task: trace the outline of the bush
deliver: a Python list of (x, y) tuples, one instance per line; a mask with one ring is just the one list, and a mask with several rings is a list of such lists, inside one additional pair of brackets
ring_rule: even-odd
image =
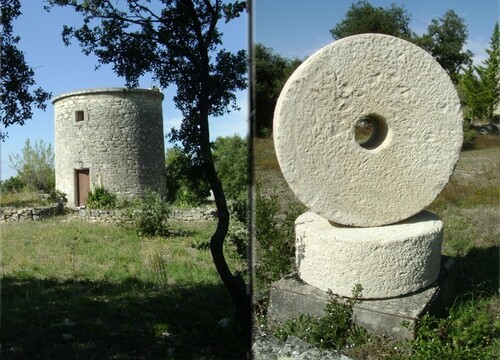
[(191, 191), (183, 185), (176, 191), (173, 203), (175, 206), (183, 208), (193, 207), (200, 206), (202, 199), (200, 199), (199, 195), (192, 191)]
[(121, 224), (126, 227), (131, 227), (141, 236), (168, 236), (170, 228), (167, 220), (170, 213), (170, 207), (166, 200), (159, 193), (151, 191), (146, 191), (140, 201), (137, 211), (130, 209), (124, 213), (124, 218)]
[(488, 301), (471, 299), (461, 304), (457, 303), (450, 310), (449, 316), (445, 319), (424, 315), (417, 326), (416, 337), (412, 344), (414, 354), (413, 359), (429, 359), (433, 358), (452, 359), (496, 359), (498, 354), (498, 336), (500, 332), (500, 322), (488, 313)]
[(218, 176), (221, 182), (227, 199), (232, 200), (236, 200), (243, 196), (248, 197), (249, 168), (248, 159), (248, 141), (237, 135), (229, 137), (218, 137), (214, 143), (213, 148), (213, 157)]
[(53, 189), (49, 194), (49, 196), (48, 200), (52, 202), (55, 202), (61, 204), (66, 204), (67, 202), (67, 198), (66, 193), (62, 192), (58, 190)]
[(46, 144), (41, 140), (35, 142), (34, 146), (32, 146), (29, 139), (27, 139), (22, 150), (22, 154), (17, 154), (13, 156), (9, 155), (10, 167), (17, 171), (17, 175), (22, 182), (32, 191), (42, 191), (46, 193), (50, 192), (55, 186), (55, 178), (54, 155), (51, 144)]
[(249, 233), (247, 228), (246, 223), (240, 221), (233, 216), (231, 216), (230, 223), (227, 235), (228, 242), (233, 245), (236, 253), (239, 258), (243, 260), (247, 260), (248, 256)]
[(353, 297), (342, 301), (330, 293), (330, 299), (325, 308), (325, 316), (318, 318), (303, 315), (287, 321), (275, 331), (275, 335), (284, 340), (291, 335), (299, 337), (313, 345), (320, 348), (342, 349), (346, 346), (359, 345), (365, 343), (368, 339), (368, 333), (362, 328), (356, 325), (353, 320), (353, 306), (361, 296), (362, 287), (358, 283), (353, 290)]
[(167, 195), (167, 200), (171, 203), (184, 207), (191, 206), (197, 206), (201, 204), (203, 200), (207, 198), (210, 193), (209, 187), (204, 175), (203, 169), (200, 164), (194, 162), (191, 156), (187, 154), (180, 148), (175, 147), (167, 150), (166, 157), (166, 173)]
[(278, 220), (279, 203), (276, 195), (265, 197), (261, 195), (259, 190), (257, 190), (255, 209), (255, 229), (257, 266), (256, 267), (256, 282), (258, 287), (261, 285), (265, 286), (271, 282), (277, 280), (282, 276), (292, 271), (294, 266), (295, 248), (295, 228), (294, 223), (299, 214), (303, 212), (303, 206), (298, 205), (289, 207), (285, 213), (282, 221)]
[(26, 183), (25, 182), (21, 180), (19, 176), (13, 176), (2, 182), (0, 189), (1, 193), (9, 193), (20, 192), (26, 187)]
[(470, 122), (464, 120), (463, 127), (463, 139), (462, 150), (471, 150), (475, 148), (475, 143), (476, 137), (477, 135), (475, 130), (471, 128)]
[(111, 209), (116, 207), (116, 195), (111, 193), (106, 189), (102, 187), (96, 187), (95, 189), (90, 191), (88, 195), (87, 203), (87, 207), (94, 209)]

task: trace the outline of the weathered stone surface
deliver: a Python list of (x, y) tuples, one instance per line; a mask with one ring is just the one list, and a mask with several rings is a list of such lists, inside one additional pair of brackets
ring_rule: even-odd
[[(342, 39), (323, 48), (307, 59), (293, 74), (284, 86), (276, 107), (274, 119), (274, 140), (280, 167), (289, 185), (299, 199), (313, 211), (331, 221), (346, 225), (361, 226), (377, 226), (397, 222), (416, 214), (433, 201), (448, 181), (458, 160), (462, 141), (462, 117), (459, 98), (453, 85), (446, 73), (432, 57), (419, 47), (398, 38), (379, 34), (363, 34)], [(361, 146), (355, 139), (355, 129), (357, 122), (369, 115), (376, 124), (372, 140)]]
[(63, 211), (63, 205), (58, 203), (57, 203), (50, 206), (38, 207), (33, 208), (29, 207), (20, 209), (8, 208), (0, 208), (0, 222), (30, 221), (36, 221), (48, 218), (57, 215), (61, 214)]
[[(60, 95), (53, 99), (55, 118), (55, 156), (56, 188), (67, 194), (68, 207), (76, 207), (75, 174), (76, 169), (90, 169), (90, 188), (102, 186), (113, 193), (126, 198), (142, 194), (148, 188), (164, 194), (166, 190), (164, 170), (164, 147), (162, 106), (163, 94), (157, 91), (141, 89), (105, 88), (82, 90)], [(84, 117), (83, 121), (76, 121), (76, 114), (83, 110)]]
[[(210, 206), (206, 206), (204, 207), (198, 207), (190, 209), (171, 209), (171, 212), (168, 218), (172, 220), (181, 221), (210, 221), (217, 218), (217, 213), (216, 209)], [(117, 222), (128, 221), (124, 218), (122, 210), (96, 210), (80, 208), (76, 208), (74, 213), (70, 218), (78, 218), (90, 222)], [(134, 210), (133, 215), (135, 216), (139, 214), (141, 210)]]
[(348, 227), (331, 223), (324, 218), (312, 212), (307, 212), (296, 219), (296, 261), (300, 278), (307, 283), (325, 291), (330, 290), (335, 294), (347, 297), (352, 296), (352, 290), (356, 284), (361, 284), (364, 298), (384, 298), (398, 296), (419, 290), (433, 283), (439, 275), (443, 225), (437, 216), (427, 211), (423, 211), (417, 215), (399, 223), (380, 227), (362, 228)]

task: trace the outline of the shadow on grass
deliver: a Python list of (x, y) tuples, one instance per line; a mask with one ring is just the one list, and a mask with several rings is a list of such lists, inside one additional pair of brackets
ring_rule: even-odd
[[(6, 276), (2, 281), (2, 308), (1, 359), (226, 359), (245, 359), (247, 347), (245, 334), (240, 330), (234, 319), (233, 303), (223, 285), (204, 285), (193, 288), (169, 286), (163, 290), (133, 279), (117, 284), (103, 282), (42, 280), (29, 278), (15, 278)], [(219, 326), (218, 321), (226, 318), (230, 319), (228, 327)]]
[(460, 294), (476, 296), (488, 296), (497, 295), (499, 291), (500, 273), (500, 246), (493, 246), (485, 248), (472, 248), (465, 256), (457, 258), (457, 293)]

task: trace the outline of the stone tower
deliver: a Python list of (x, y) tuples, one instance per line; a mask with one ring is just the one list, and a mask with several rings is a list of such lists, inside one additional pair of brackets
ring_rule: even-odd
[(122, 198), (130, 198), (142, 194), (147, 188), (165, 194), (165, 157), (163, 133), (162, 102), (164, 96), (160, 91), (141, 89), (109, 88), (81, 90), (60, 95), (53, 99), (55, 118), (55, 159), (56, 189), (67, 194), (69, 208), (86, 204), (88, 192), (96, 187), (101, 186)]

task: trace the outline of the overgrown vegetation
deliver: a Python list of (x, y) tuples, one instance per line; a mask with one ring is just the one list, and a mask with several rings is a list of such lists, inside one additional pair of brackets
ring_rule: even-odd
[(166, 173), (167, 195), (167, 200), (175, 206), (184, 207), (199, 206), (210, 193), (209, 187), (205, 177), (203, 175), (203, 170), (200, 164), (195, 162), (193, 158), (178, 147), (167, 149), (166, 158)]
[(329, 294), (330, 298), (325, 308), (325, 315), (317, 318), (303, 314), (296, 318), (288, 320), (282, 325), (276, 328), (274, 334), (283, 340), (292, 335), (296, 336), (319, 348), (338, 349), (343, 349), (347, 347), (357, 346), (366, 343), (369, 336), (366, 330), (356, 325), (353, 320), (353, 306), (361, 296), (362, 288), (358, 283), (353, 290), (352, 298), (341, 300), (331, 293)]
[(255, 207), (255, 236), (256, 242), (255, 246), (256, 260), (255, 277), (254, 281), (256, 289), (260, 290), (266, 287), (272, 282), (293, 271), (294, 267), (295, 251), (295, 245), (294, 222), (300, 213), (304, 211), (304, 207), (300, 205), (294, 205), (287, 209), (282, 216), (278, 216), (281, 212), (280, 206), (277, 195), (273, 194), (268, 196), (263, 195), (258, 186), (256, 194)]
[(141, 236), (169, 236), (170, 226), (168, 222), (168, 217), (171, 211), (170, 206), (165, 199), (159, 193), (152, 191), (146, 191), (142, 197), (139, 200), (136, 206), (126, 209), (123, 216), (122, 226), (133, 229)]
[[(213, 222), (183, 223), (184, 235), (172, 235), (167, 242), (163, 237), (139, 237), (136, 232), (110, 224), (100, 224), (77, 221), (61, 222), (56, 219), (37, 222), (2, 224), (2, 325), (0, 358), (5, 359), (63, 359), (74, 358), (89, 359), (96, 358), (137, 359), (145, 356), (152, 359), (245, 359), (246, 339), (237, 325), (231, 298), (220, 282), (209, 252), (193, 248), (191, 244), (209, 236), (215, 226)], [(232, 257), (229, 250), (226, 256), (232, 267), (240, 269), (247, 265), (237, 257)], [(227, 326), (218, 325), (225, 318)]]
[(246, 139), (237, 135), (225, 137), (218, 137), (214, 142), (212, 151), (214, 160), (215, 167), (224, 190), (227, 199), (232, 201), (239, 200), (246, 200), (248, 196), (249, 171), (248, 148), (248, 143)]
[(116, 194), (111, 193), (110, 191), (101, 186), (95, 188), (89, 192), (86, 205), (91, 209), (112, 209), (116, 207), (117, 203), (117, 198)]
[(2, 193), (0, 197), (0, 207), (6, 207), (19, 208), (23, 207), (44, 206), (48, 206), (57, 203), (65, 204), (67, 201), (66, 194), (56, 190), (52, 190), (49, 194), (41, 194), (37, 192), (26, 191), (18, 192), (10, 192)]
[(467, 105), (466, 116), (473, 121), (481, 120), (491, 122), (494, 117), (494, 112), (500, 101), (500, 29), (498, 21), (495, 25), (490, 41), (490, 47), (486, 51), (489, 57), (483, 61), (483, 65), (473, 66), (471, 63), (460, 78), (460, 87), (464, 94)]
[[(455, 258), (456, 285), (457, 295), (453, 306), (444, 317), (425, 316), (417, 328), (415, 341), (399, 341), (360, 331), (354, 340), (340, 341), (344, 346), (332, 345), (353, 359), (431, 359), (435, 358), (452, 359), (495, 359), (499, 357), (500, 343), (498, 339), (500, 334), (499, 256), (498, 206), (500, 199), (500, 182), (499, 175), (500, 141), (498, 136), (475, 134), (475, 150), (462, 152), (460, 160), (453, 176), (443, 191), (428, 208), (443, 219), (444, 231), (443, 254)], [(256, 227), (263, 226), (262, 230), (279, 228), (279, 224), (285, 217), (286, 210), (300, 202), (294, 197), (283, 178), (274, 154), (272, 139), (254, 139), (255, 157), (255, 181), (266, 186), (259, 189), (259, 193), (266, 195), (259, 210), (259, 197), (256, 202)], [(323, 347), (328, 331), (328, 316), (325, 312), (325, 320), (314, 319), (304, 316), (289, 322), (276, 333), (283, 337), (293, 334), (306, 339), (319, 347)], [(263, 258), (259, 257), (260, 239), (256, 233), (257, 270), (262, 269)], [(293, 265), (293, 251), (282, 264), (285, 274)], [(259, 280), (258, 270), (254, 291), (259, 295), (267, 282)], [(256, 315), (256, 320), (265, 327), (265, 311)], [(293, 246), (294, 237), (292, 232), (284, 241), (289, 247)], [(259, 211), (263, 214), (274, 213), (272, 217), (265, 217), (259, 222)], [(277, 194), (272, 201), (268, 194)], [(341, 319), (336, 319), (336, 323), (342, 323)], [(349, 338), (346, 332), (343, 339)], [(336, 309), (330, 305), (328, 309)]]
[[(193, 157), (176, 146), (167, 150), (166, 158), (167, 200), (175, 206), (186, 207), (198, 206), (206, 202), (210, 192), (208, 183), (201, 166)], [(249, 169), (247, 140), (237, 135), (223, 137), (218, 137), (212, 145), (212, 153), (216, 170), (228, 201), (246, 201), (248, 194), (248, 179)]]
[(494, 315), (495, 309), (491, 308), (500, 305), (499, 300), (493, 301), (486, 299), (470, 299), (452, 307), (447, 318), (440, 318), (424, 315), (418, 326), (415, 340), (411, 342), (412, 348), (412, 359), (429, 359), (433, 358), (450, 359), (497, 359), (500, 354), (500, 320)]
[[(55, 180), (54, 155), (51, 144), (47, 144), (42, 140), (36, 141), (33, 146), (27, 138), (25, 144), (20, 154), (9, 155), (10, 167), (17, 172), (16, 176), (7, 180), (8, 184), (13, 187), (15, 191), (19, 191), (25, 188), (30, 191), (36, 191), (49, 192), (55, 188)], [(3, 185), (1, 190), (4, 190)]]
[(66, 202), (66, 198), (64, 194), (55, 190), (55, 180), (54, 155), (51, 144), (45, 144), (42, 140), (36, 141), (33, 146), (27, 138), (20, 154), (13, 154), (9, 155), (10, 166), (17, 174), (3, 181), (0, 186), (0, 207), (9, 207), (42, 206), (53, 204), (55, 202)]
[(270, 48), (266, 47), (262, 44), (257, 43), (254, 47), (255, 80), (255, 99), (256, 103), (255, 108), (255, 124), (257, 137), (268, 137), (272, 132), (274, 111), (276, 102), (283, 87), (288, 78), (301, 63), (303, 61), (297, 58), (289, 59), (277, 54)]

